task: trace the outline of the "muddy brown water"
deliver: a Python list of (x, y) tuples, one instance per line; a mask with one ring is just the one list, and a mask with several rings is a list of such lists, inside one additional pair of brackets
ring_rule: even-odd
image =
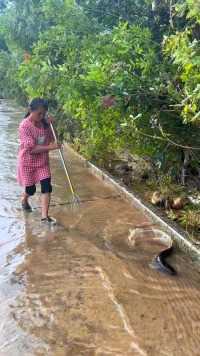
[[(199, 266), (179, 251), (175, 252), (170, 261), (178, 272), (178, 277), (172, 277), (162, 274), (151, 268), (151, 259), (162, 245), (154, 238), (161, 233), (158, 226), (153, 226), (149, 217), (120, 198), (116, 192), (91, 175), (81, 162), (66, 152), (66, 156), (76, 189), (83, 202), (77, 210), (71, 210), (68, 204), (51, 206), (51, 214), (57, 218), (59, 226), (49, 229), (40, 225), (39, 193), (31, 202), (35, 208), (32, 214), (25, 214), (21, 211), (19, 197), (22, 189), (16, 184), (16, 154), (18, 146), (17, 128), (22, 116), (20, 110), (12, 104), (2, 100), (0, 106), (0, 242), (0, 356), (66, 356), (142, 355), (157, 356), (181, 356), (200, 355), (199, 343), (200, 339), (200, 279)], [(57, 155), (53, 154), (51, 158), (54, 188), (52, 204), (62, 204), (69, 200), (70, 196), (63, 171)], [(139, 231), (137, 238), (133, 240), (133, 232), (136, 225), (141, 226), (146, 225), (145, 229)]]

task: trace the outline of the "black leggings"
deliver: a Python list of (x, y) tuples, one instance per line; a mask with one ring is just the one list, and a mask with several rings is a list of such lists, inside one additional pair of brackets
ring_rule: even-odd
[[(43, 194), (47, 193), (51, 193), (52, 191), (51, 178), (48, 178), (44, 179), (40, 181), (41, 187), (41, 193)], [(25, 189), (26, 194), (30, 195), (28, 196), (33, 196), (35, 194), (36, 190), (36, 185), (31, 185), (33, 186), (27, 186)]]

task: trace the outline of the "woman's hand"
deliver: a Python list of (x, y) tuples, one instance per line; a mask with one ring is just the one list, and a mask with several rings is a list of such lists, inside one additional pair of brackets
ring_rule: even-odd
[(31, 150), (31, 154), (36, 154), (40, 153), (47, 152), (58, 149), (61, 149), (62, 148), (62, 144), (54, 142), (48, 145), (44, 146), (45, 145), (37, 145)]
[(48, 149), (51, 150), (61, 149), (62, 148), (62, 144), (54, 142), (52, 144), (51, 142), (48, 146)]

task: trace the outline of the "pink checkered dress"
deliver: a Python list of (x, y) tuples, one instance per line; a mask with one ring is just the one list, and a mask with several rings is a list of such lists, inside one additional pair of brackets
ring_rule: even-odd
[(50, 128), (39, 128), (34, 125), (28, 117), (22, 121), (19, 127), (19, 133), (20, 145), (18, 154), (17, 175), (17, 179), (19, 184), (24, 187), (31, 186), (38, 183), (42, 180), (50, 177), (51, 175), (49, 163), (49, 152), (37, 153), (35, 154), (31, 153), (32, 149), (37, 145), (47, 145), (53, 141), (53, 135)]

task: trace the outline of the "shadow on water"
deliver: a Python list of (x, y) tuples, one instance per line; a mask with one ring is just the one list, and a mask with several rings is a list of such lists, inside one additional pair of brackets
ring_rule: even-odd
[[(0, 104), (0, 145), (1, 151), (0, 162), (2, 169), (0, 173), (0, 192), (1, 196), (0, 215), (0, 312), (1, 316), (0, 327), (0, 355), (11, 356), (43, 355), (62, 356), (149, 355), (185, 356), (199, 355), (200, 326), (199, 287), (199, 267), (177, 250), (170, 259), (178, 272), (178, 277), (171, 277), (160, 273), (150, 267), (153, 256), (164, 246), (156, 239), (158, 226), (154, 226), (147, 216), (118, 197), (115, 192), (91, 175), (81, 162), (66, 152), (77, 193), (84, 201), (77, 210), (71, 210), (69, 205), (59, 205), (70, 199), (68, 188), (62, 168), (56, 154), (51, 158), (53, 175), (54, 191), (51, 211), (59, 223), (56, 228), (44, 228), (40, 223), (40, 212), (37, 207), (31, 214), (24, 214), (20, 209), (19, 197), (21, 190), (16, 184), (15, 179), (17, 144), (17, 128), (22, 115), (13, 105), (3, 100)], [(138, 239), (132, 239), (133, 232), (136, 226), (144, 227)], [(39, 193), (32, 201), (33, 206), (39, 207)]]

